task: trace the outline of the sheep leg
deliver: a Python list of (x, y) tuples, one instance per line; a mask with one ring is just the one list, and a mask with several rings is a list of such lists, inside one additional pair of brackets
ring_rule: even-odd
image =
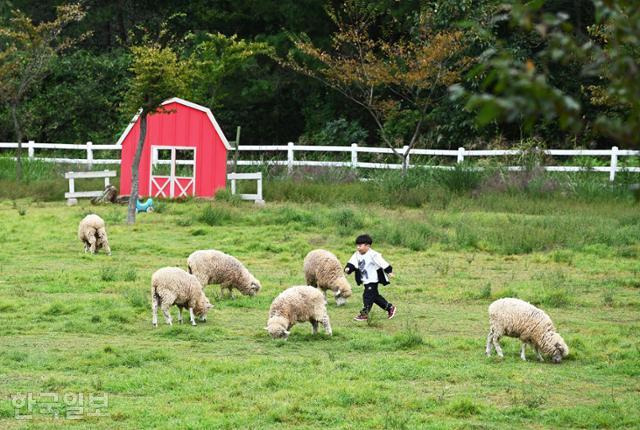
[(157, 295), (153, 294), (152, 297), (152, 323), (153, 327), (157, 327), (157, 315), (158, 303), (158, 299)]
[(332, 335), (332, 329), (331, 327), (329, 318), (326, 312), (322, 319), (322, 324), (324, 328), (326, 334), (330, 336)]
[(498, 336), (495, 332), (492, 336), (492, 343), (499, 357), (502, 358), (504, 357), (503, 352), (500, 346), (499, 342), (500, 336)]
[(318, 328), (318, 321), (314, 320), (310, 320), (310, 322), (312, 326), (312, 333), (313, 335), (317, 334)]
[(328, 304), (327, 295), (327, 291), (328, 290), (324, 289), (321, 291), (323, 292), (324, 300), (324, 304), (326, 305)]
[(523, 361), (526, 361), (526, 353), (525, 355), (526, 343), (524, 342), (522, 342), (521, 347), (520, 356)]
[(83, 240), (84, 246), (84, 252), (87, 253), (89, 249), (89, 242), (87, 240)]
[(167, 302), (163, 302), (161, 305), (161, 308), (165, 318), (165, 320), (168, 325), (172, 325), (172, 320), (171, 316), (169, 312), (169, 308), (170, 306)]
[(178, 320), (179, 324), (181, 324), (183, 323), (182, 312), (182, 307), (178, 307)]
[(544, 359), (542, 355), (541, 354), (540, 350), (536, 347), (535, 346), (535, 351), (538, 359), (539, 361), (544, 362)]
[(89, 246), (89, 251), (93, 254), (95, 254), (96, 250), (96, 239), (94, 234), (90, 234), (88, 238)]
[(194, 313), (193, 308), (190, 307), (189, 310), (191, 324), (192, 326), (196, 326), (195, 316)]
[(487, 357), (491, 356), (491, 345), (493, 334), (493, 330), (490, 330), (487, 337), (486, 348), (486, 353)]
[(100, 245), (107, 255), (111, 255), (111, 250), (108, 243), (108, 238), (107, 240), (106, 236), (101, 236), (100, 239)]

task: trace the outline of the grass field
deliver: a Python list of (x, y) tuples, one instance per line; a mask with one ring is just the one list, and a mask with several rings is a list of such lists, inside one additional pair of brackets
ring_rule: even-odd
[[(136, 226), (125, 225), (125, 207), (82, 205), (70, 208), (61, 203), (42, 203), (26, 200), (0, 201), (0, 428), (76, 428), (99, 429), (177, 428), (345, 428), (407, 429), (428, 428), (633, 428), (640, 423), (640, 213), (638, 205), (626, 200), (589, 203), (572, 200), (530, 199), (509, 195), (474, 198), (453, 195), (415, 209), (307, 203), (268, 203), (263, 209), (238, 201), (163, 203), (155, 213), (138, 215)], [(380, 309), (374, 310), (369, 325), (351, 321), (361, 306), (362, 287), (354, 287), (354, 296), (344, 308), (329, 304), (334, 337), (312, 336), (309, 324), (295, 325), (288, 341), (273, 341), (263, 329), (271, 300), (286, 287), (303, 283), (302, 262), (307, 252), (318, 247), (333, 251), (343, 263), (354, 252), (353, 238), (362, 231), (372, 233), (374, 245), (394, 267), (395, 279), (380, 292), (398, 307), (397, 317), (388, 321)], [(152, 329), (149, 293), (150, 276), (157, 268), (174, 265), (186, 268), (186, 257), (195, 249), (216, 248), (239, 257), (264, 285), (258, 296), (219, 300), (219, 287), (205, 289), (215, 306), (205, 324), (166, 326), (161, 316), (159, 327)], [(519, 360), (519, 341), (503, 337), (504, 360), (484, 357), (488, 305), (498, 297), (515, 296), (533, 302), (547, 311), (571, 349), (569, 357), (559, 365), (537, 362), (530, 349), (527, 363)], [(106, 219), (113, 256), (85, 254), (76, 236), (78, 220), (93, 210)], [(32, 419), (16, 419), (29, 411), (15, 400), (31, 393), (34, 399)], [(107, 395), (108, 406), (87, 408), (90, 395)], [(81, 393), (83, 410), (73, 409)]]

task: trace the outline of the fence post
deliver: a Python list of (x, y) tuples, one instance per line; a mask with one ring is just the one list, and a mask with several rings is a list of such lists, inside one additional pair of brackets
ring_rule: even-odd
[(233, 159), (233, 173), (237, 173), (237, 164), (239, 153), (239, 143), (240, 139), (241, 127), (237, 126), (236, 134), (235, 147)]
[(408, 170), (408, 169), (410, 165), (410, 159), (409, 148), (406, 144), (404, 147), (403, 145), (403, 154), (406, 161), (406, 166), (402, 166)]
[(457, 163), (462, 163), (464, 160), (464, 155), (465, 151), (464, 147), (459, 147), (458, 150), (457, 159)]
[(231, 176), (231, 191), (232, 195), (235, 195), (236, 193), (236, 176), (234, 171)]
[(293, 146), (294, 148), (294, 143), (292, 142), (288, 142), (287, 159), (287, 164), (288, 168), (287, 168), (289, 176), (292, 172), (293, 168), (294, 155), (294, 151)]
[(258, 199), (254, 202), (257, 204), (264, 204), (264, 202), (262, 192), (262, 172), (258, 172), (259, 174), (258, 178), (257, 179), (257, 193)]
[(352, 143), (351, 146), (352, 149), (351, 154), (351, 165), (352, 169), (357, 169), (358, 161), (358, 146), (356, 143)]
[(91, 141), (87, 141), (86, 146), (86, 156), (88, 164), (89, 170), (91, 170), (93, 162), (93, 156), (92, 143)]
[(32, 140), (29, 140), (28, 143), (28, 157), (29, 159), (33, 159), (34, 157), (34, 143), (36, 143)]
[(618, 157), (618, 149), (617, 145), (612, 147), (611, 155), (610, 176), (609, 178), (612, 183), (615, 179), (616, 171), (617, 171)]

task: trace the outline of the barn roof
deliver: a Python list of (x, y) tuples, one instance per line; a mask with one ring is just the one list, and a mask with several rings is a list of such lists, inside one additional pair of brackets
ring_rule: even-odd
[[(208, 108), (180, 98), (172, 98), (165, 101), (161, 104), (162, 106), (173, 103), (177, 103), (201, 111), (205, 113), (220, 137), (222, 142), (227, 150), (231, 150), (232, 148), (214, 117), (210, 109)], [(137, 121), (140, 113), (140, 111), (138, 111), (116, 143), (116, 145), (121, 146), (127, 136)]]

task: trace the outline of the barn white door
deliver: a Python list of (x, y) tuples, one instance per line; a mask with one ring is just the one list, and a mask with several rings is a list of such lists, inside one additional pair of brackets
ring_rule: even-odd
[(149, 183), (149, 188), (150, 194), (154, 197), (160, 197), (171, 198), (193, 196), (195, 195), (195, 186), (196, 176), (195, 172), (196, 148), (190, 147), (175, 147), (151, 146), (151, 163)]

